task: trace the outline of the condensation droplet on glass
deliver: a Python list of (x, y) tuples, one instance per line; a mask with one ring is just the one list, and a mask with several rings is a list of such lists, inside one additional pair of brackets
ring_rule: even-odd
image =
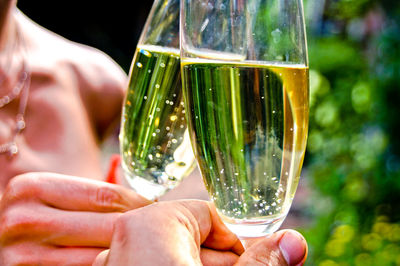
[(152, 136), (155, 137), (156, 135), (156, 133), (152, 133)]
[(149, 160), (153, 160), (153, 155), (151, 154), (148, 155)]
[(164, 68), (165, 67), (165, 63), (161, 63), (160, 66), (160, 67)]
[(173, 97), (176, 97), (176, 94), (173, 94)]
[(161, 157), (161, 154), (160, 153), (156, 153), (156, 157), (159, 158)]
[(198, 116), (196, 114), (195, 118), (198, 119)]
[(148, 70), (148, 73), (151, 73), (152, 71), (153, 70)]
[(172, 143), (176, 144), (178, 141), (176, 139), (172, 139)]
[(165, 104), (169, 104), (169, 100), (164, 101), (167, 103)]
[(224, 173), (224, 169), (225, 168), (221, 169), (220, 173), (223, 174)]
[(156, 109), (157, 112), (160, 112), (161, 109), (158, 107)]
[(143, 65), (139, 62), (136, 63), (138, 64), (136, 64), (138, 68), (142, 68)]
[(147, 96), (142, 97), (145, 99), (143, 100), (147, 100)]
[(288, 175), (290, 173), (286, 172), (285, 171), (285, 175)]
[(155, 86), (157, 89), (161, 87), (159, 86), (161, 85), (157, 84)]
[(262, 96), (261, 99), (264, 99), (266, 97)]
[(172, 101), (171, 100), (169, 104), (172, 105), (175, 103)]
[(262, 174), (265, 176), (268, 174), (265, 172)]
[(274, 110), (271, 112), (274, 114), (277, 112)]
[(183, 129), (184, 127), (184, 125), (180, 125), (180, 128)]
[(170, 127), (166, 127), (166, 130), (169, 131), (170, 129)]
[(160, 129), (156, 129), (156, 133), (160, 133)]
[(240, 174), (238, 173), (234, 173), (235, 176), (238, 176)]

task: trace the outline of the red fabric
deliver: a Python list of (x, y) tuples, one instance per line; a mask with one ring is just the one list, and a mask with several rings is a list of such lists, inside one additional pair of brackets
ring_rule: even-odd
[(119, 166), (121, 162), (121, 158), (119, 154), (113, 154), (110, 159), (110, 164), (108, 172), (106, 179), (106, 182), (117, 184), (118, 180), (117, 179), (117, 174)]

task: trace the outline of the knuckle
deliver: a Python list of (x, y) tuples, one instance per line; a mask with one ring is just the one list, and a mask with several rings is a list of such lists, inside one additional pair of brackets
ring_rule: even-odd
[(7, 186), (5, 191), (4, 196), (5, 197), (10, 200), (15, 200), (26, 197), (26, 196), (33, 195), (36, 191), (37, 193), (38, 186), (36, 185), (39, 178), (40, 178), (38, 174), (32, 173), (27, 173), (29, 174), (24, 174), (16, 176), (10, 180)]
[(103, 208), (104, 210), (108, 210), (108, 209), (117, 207), (121, 200), (121, 196), (119, 194), (113, 187), (109, 186), (102, 186), (97, 188), (96, 188), (94, 193), (91, 198), (92, 204), (93, 204), (97, 207)]
[(1, 214), (0, 219), (0, 243), (4, 244), (9, 242), (13, 239), (17, 237), (18, 235), (23, 234), (23, 228), (32, 222), (31, 219), (26, 216), (23, 211), (19, 210), (19, 208), (14, 208), (10, 207)]
[(123, 214), (115, 221), (114, 225), (114, 229), (113, 238), (118, 242), (124, 241), (125, 238), (126, 240), (127, 232), (131, 231), (128, 229), (132, 226), (131, 215)]

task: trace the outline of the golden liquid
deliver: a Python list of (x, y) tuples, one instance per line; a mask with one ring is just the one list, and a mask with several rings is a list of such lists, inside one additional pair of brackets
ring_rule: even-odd
[(242, 63), (217, 60), (213, 61), (199, 59), (182, 63), (184, 97), (186, 105), (188, 124), (196, 157), (209, 193), (223, 219), (228, 222), (246, 220), (262, 220), (282, 217), (288, 212), (298, 184), (305, 151), (308, 127), (308, 68), (301, 65), (279, 65), (255, 62)]
[(187, 134), (184, 105), (182, 99), (179, 51), (155, 46), (138, 46), (131, 68), (129, 86), (124, 105), (123, 112), (120, 139), (124, 171), (131, 177), (140, 177), (150, 182), (165, 186), (165, 190), (171, 189), (178, 184), (180, 180), (192, 170), (194, 165), (194, 159)]

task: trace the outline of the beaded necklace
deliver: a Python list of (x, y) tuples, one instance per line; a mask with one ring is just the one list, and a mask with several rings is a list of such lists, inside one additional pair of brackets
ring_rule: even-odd
[[(12, 135), (10, 140), (4, 144), (0, 144), (0, 154), (7, 154), (11, 157), (18, 154), (18, 147), (16, 141), (17, 137), (26, 126), (24, 118), (28, 100), (30, 86), (30, 82), (31, 76), (26, 63), (25, 60), (22, 60), (22, 71), (18, 74), (19, 76), (17, 83), (11, 91), (11, 92), (4, 96), (0, 97), (0, 109), (19, 97), (20, 95), (18, 110), (15, 120), (15, 127)], [(11, 57), (13, 56), (12, 53), (18, 48), (23, 48), (23, 42), (22, 37), (17, 27), (16, 30), (16, 43), (14, 43), (12, 51), (9, 52)], [(6, 76), (0, 80), (0, 86), (6, 78)], [(10, 64), (12, 60), (7, 60), (7, 64)], [(11, 69), (12, 68), (8, 65), (6, 67)], [(22, 52), (26, 52), (24, 48)]]

